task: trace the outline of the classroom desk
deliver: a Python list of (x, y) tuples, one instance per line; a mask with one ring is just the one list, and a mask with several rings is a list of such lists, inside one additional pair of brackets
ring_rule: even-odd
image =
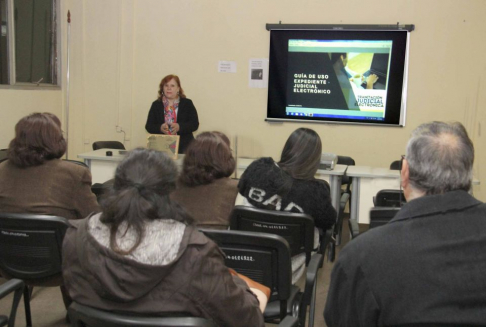
[[(91, 172), (92, 176), (92, 183), (103, 183), (113, 178), (117, 167), (119, 163), (124, 157), (124, 155), (119, 154), (120, 149), (101, 149), (81, 154), (77, 157), (83, 159), (88, 166)], [(182, 167), (182, 163), (184, 155), (179, 154), (177, 159), (175, 161), (178, 168)], [(107, 156), (105, 152), (110, 151), (113, 153), (113, 156)]]
[[(377, 168), (366, 166), (347, 166), (346, 175), (353, 178), (352, 183), (351, 208), (350, 219), (353, 219), (357, 221), (361, 224), (369, 224), (369, 213), (371, 208), (374, 207), (373, 198), (380, 190), (387, 189), (400, 189), (400, 171), (396, 170), (390, 170), (386, 168)], [(480, 184), (479, 180), (473, 178), (473, 185), (478, 185)]]
[[(331, 199), (333, 207), (335, 208), (337, 213), (339, 213), (339, 209), (341, 192), (341, 183), (342, 177), (346, 171), (347, 165), (336, 165), (333, 170), (318, 170), (315, 177), (319, 179), (325, 180), (329, 182), (331, 190)], [(237, 168), (235, 174), (235, 178), (240, 178), (246, 168), (256, 159), (252, 158), (237, 158)]]
[(369, 212), (373, 206), (373, 196), (375, 196), (377, 192), (383, 189), (400, 189), (400, 171), (396, 170), (390, 170), (386, 168), (378, 168), (366, 166), (349, 166), (346, 172), (346, 176), (352, 177), (351, 211), (350, 218), (355, 220), (362, 224), (369, 224)]

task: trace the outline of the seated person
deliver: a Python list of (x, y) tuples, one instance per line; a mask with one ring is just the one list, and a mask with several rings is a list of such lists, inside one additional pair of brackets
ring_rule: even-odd
[(486, 280), (484, 276), (486, 257), (486, 205), (469, 194), (471, 188), (474, 149), (465, 129), (460, 123), (433, 122), (421, 125), (413, 132), (406, 149), (406, 157), (402, 162), (401, 181), (407, 202), (388, 224), (365, 232), (342, 249), (332, 271), (331, 282), (324, 314), (327, 326), (485, 326), (486, 317)]
[[(7, 160), (0, 163), (0, 211), (10, 213), (27, 213), (53, 215), (71, 219), (77, 219), (85, 217), (91, 213), (101, 211), (96, 198), (91, 189), (91, 175), (88, 169), (79, 165), (60, 159), (66, 151), (66, 142), (62, 133), (60, 120), (52, 113), (33, 113), (21, 119), (15, 126), (15, 136), (9, 145)], [(31, 280), (26, 283), (30, 286), (47, 286), (60, 285), (64, 303), (67, 309), (71, 302), (62, 284), (62, 276), (59, 275), (40, 280)], [(5, 277), (9, 277), (6, 273), (2, 272)]]
[(227, 229), (229, 224), (229, 219), (238, 191), (236, 181), (229, 178), (235, 169), (235, 161), (231, 152), (229, 139), (224, 134), (217, 132), (205, 132), (200, 134), (191, 143), (187, 149), (184, 159), (182, 172), (178, 182), (176, 191), (171, 194), (171, 198), (181, 204), (195, 220), (196, 224), (202, 228)]
[(91, 213), (100, 211), (96, 197), (91, 190), (91, 174), (87, 168), (60, 159), (66, 151), (66, 142), (62, 135), (61, 124), (58, 118), (50, 113), (33, 113), (21, 119), (15, 126), (15, 137), (10, 143), (8, 151), (8, 159), (0, 164), (0, 208), (1, 212), (18, 213), (30, 213), (54, 215), (70, 219), (77, 219), (86, 217)]
[[(324, 230), (331, 228), (336, 223), (336, 212), (331, 203), (329, 184), (325, 181), (314, 179), (320, 162), (322, 147), (320, 137), (313, 129), (299, 128), (293, 132), (287, 140), (282, 152), (280, 161), (276, 162), (271, 158), (262, 158), (255, 161), (246, 169), (238, 185), (239, 192), (244, 198), (242, 203), (264, 209), (285, 211), (308, 214), (314, 218), (315, 226)], [(292, 280), (294, 284), (303, 274), (305, 267), (305, 254), (299, 254), (292, 259), (292, 269), (293, 273)], [(318, 235), (314, 244), (318, 244)]]
[[(63, 276), (70, 295), (75, 302), (104, 310), (159, 316), (177, 313), (210, 319), (218, 326), (264, 326), (262, 311), (271, 290), (248, 279), (244, 280), (233, 274), (224, 264), (224, 255), (214, 242), (205, 237), (192, 223), (192, 219), (180, 205), (170, 199), (169, 195), (176, 187), (177, 169), (173, 160), (163, 153), (142, 149), (135, 149), (127, 154), (116, 170), (113, 186), (102, 202), (103, 212), (75, 222), (67, 231), (63, 245)], [(254, 286), (262, 287), (267, 293), (257, 290)]]

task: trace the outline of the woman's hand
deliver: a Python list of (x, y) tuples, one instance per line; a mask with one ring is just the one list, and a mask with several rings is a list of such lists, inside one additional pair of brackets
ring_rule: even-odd
[(165, 124), (162, 124), (160, 129), (163, 134), (169, 134), (169, 127), (167, 123), (163, 123)]
[(257, 282), (251, 279), (244, 275), (237, 273), (234, 269), (230, 268), (228, 268), (229, 271), (231, 275), (236, 276), (244, 280), (250, 289), (257, 289), (261, 291), (265, 295), (267, 299), (270, 297), (271, 293), (270, 289), (264, 285)]
[(238, 273), (234, 270), (230, 268), (228, 268), (231, 275), (236, 276), (240, 278), (244, 281), (245, 281), (247, 285), (253, 293), (257, 298), (259, 302), (259, 306), (262, 313), (264, 312), (269, 299), (271, 294), (271, 292), (269, 288), (243, 275)]
[(173, 123), (171, 124), (170, 125), (170, 129), (172, 134), (177, 134), (179, 132), (180, 128), (179, 124), (177, 123)]

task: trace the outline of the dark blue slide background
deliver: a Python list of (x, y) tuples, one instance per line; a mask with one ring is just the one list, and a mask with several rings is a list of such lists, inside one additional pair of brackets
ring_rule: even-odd
[[(303, 107), (311, 108), (334, 109), (348, 109), (348, 107), (335, 72), (331, 63), (328, 53), (289, 52), (288, 56), (287, 95), (287, 103), (290, 105), (300, 105)], [(325, 80), (316, 78), (318, 75), (329, 75), (326, 84), (315, 84), (318, 89), (325, 89), (330, 90), (331, 94), (307, 93), (294, 93), (294, 79), (304, 79), (299, 77), (294, 77), (295, 74), (306, 74), (308, 79)], [(309, 74), (315, 74), (315, 78), (309, 78)]]

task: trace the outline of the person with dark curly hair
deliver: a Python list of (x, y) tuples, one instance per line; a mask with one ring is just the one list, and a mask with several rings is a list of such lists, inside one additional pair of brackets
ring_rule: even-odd
[(194, 138), (192, 133), (197, 130), (199, 126), (199, 122), (197, 112), (192, 101), (186, 97), (182, 88), (179, 76), (171, 74), (164, 77), (160, 83), (157, 100), (153, 102), (149, 112), (145, 128), (147, 132), (153, 134), (180, 135), (179, 153), (184, 153), (187, 147)]
[(127, 154), (116, 170), (114, 184), (102, 202), (103, 212), (82, 220), (73, 222), (72, 227), (67, 230), (63, 245), (63, 276), (70, 295), (75, 302), (104, 310), (110, 310), (146, 315), (163, 316), (178, 313), (212, 320), (217, 326), (264, 326), (262, 312), (270, 293), (269, 289), (243, 276), (241, 278), (225, 266), (223, 253), (214, 242), (209, 239), (195, 227), (189, 214), (177, 203), (169, 198), (176, 186), (177, 170), (175, 163), (164, 153), (143, 149), (135, 149)]
[(15, 137), (10, 143), (8, 150), (8, 159), (0, 164), (0, 208), (1, 212), (18, 213), (30, 213), (54, 215), (70, 219), (77, 219), (86, 217), (91, 213), (100, 211), (95, 195), (91, 192), (91, 172), (86, 168), (60, 159), (66, 151), (66, 142), (62, 133), (60, 120), (52, 113), (33, 113), (21, 119), (15, 126)]
[(231, 212), (233, 208), (238, 191), (237, 182), (229, 177), (233, 174), (236, 165), (230, 147), (230, 142), (227, 136), (219, 132), (205, 132), (198, 135), (194, 141), (187, 148), (177, 189), (172, 195), (173, 199), (185, 207), (191, 213), (199, 227), (217, 229), (227, 229)]

